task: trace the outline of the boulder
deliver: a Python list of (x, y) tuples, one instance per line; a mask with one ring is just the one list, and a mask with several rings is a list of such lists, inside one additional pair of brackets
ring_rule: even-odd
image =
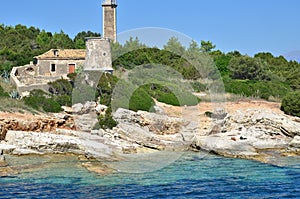
[(256, 150), (249, 142), (245, 141), (240, 141), (236, 138), (233, 136), (227, 135), (218, 134), (220, 135), (208, 136), (200, 136), (196, 138), (196, 145), (201, 149), (206, 151), (215, 153), (220, 155), (241, 156), (255, 156), (259, 155)]
[(100, 104), (97, 104), (95, 108), (96, 113), (99, 115), (105, 115), (105, 113), (108, 107), (104, 105)]
[(84, 104), (78, 103), (73, 105), (72, 106), (72, 113), (74, 114), (78, 114), (82, 113), (83, 105)]
[(72, 105), (72, 112), (73, 114), (77, 114), (81, 115), (82, 114), (86, 114), (90, 112), (95, 111), (95, 107), (97, 106), (96, 102), (92, 102), (88, 101), (87, 102), (83, 103), (85, 104), (79, 103)]
[(74, 120), (74, 123), (76, 127), (76, 129), (80, 131), (91, 132), (91, 131), (94, 127), (98, 121), (97, 116), (98, 115), (94, 112), (91, 112), (89, 113), (77, 115), (75, 115), (73, 116)]
[(289, 144), (291, 147), (300, 148), (300, 136), (295, 136), (291, 142)]
[(35, 154), (51, 153), (64, 152), (72, 152), (80, 150), (80, 140), (77, 138), (72, 136), (60, 135), (49, 133), (26, 132), (20, 131), (8, 131), (7, 134), (4, 146), (8, 149), (6, 153), (18, 154), (16, 155)]
[(90, 102), (90, 101), (86, 102), (85, 103), (83, 106), (82, 111), (84, 113), (88, 113), (94, 111), (95, 111), (95, 107), (97, 106), (97, 103), (93, 101)]

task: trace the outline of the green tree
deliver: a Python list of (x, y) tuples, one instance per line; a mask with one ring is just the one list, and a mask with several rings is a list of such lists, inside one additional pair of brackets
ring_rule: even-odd
[(74, 43), (76, 49), (85, 49), (86, 47), (85, 42), (86, 38), (91, 37), (99, 37), (102, 35), (99, 33), (89, 31), (85, 32), (87, 31), (83, 31), (79, 33), (75, 36), (75, 37), (73, 41), (74, 41), (75, 45)]
[(192, 40), (189, 45), (189, 46), (186, 51), (186, 53), (185, 53), (187, 58), (190, 60), (194, 60), (199, 58), (199, 54), (201, 53), (201, 49), (196, 41)]
[(182, 45), (177, 37), (171, 37), (166, 44), (165, 46), (164, 44), (164, 50), (174, 53), (181, 56), (182, 55), (184, 55), (185, 51), (185, 47)]
[(129, 52), (135, 50), (143, 48), (146, 48), (147, 46), (143, 44), (139, 41), (138, 37), (132, 38), (134, 37), (130, 37), (129, 40), (126, 41), (123, 47), (125, 52)]
[(240, 57), (243, 55), (238, 51), (233, 51), (226, 54), (229, 56), (234, 57)]
[(270, 79), (267, 75), (266, 68), (267, 70), (267, 64), (260, 59), (256, 58), (252, 58), (247, 56), (243, 56), (241, 57), (234, 57), (231, 59), (228, 67), (231, 72), (231, 77), (234, 79), (239, 79), (246, 80), (244, 79), (255, 80), (270, 80)]
[(36, 41), (40, 49), (45, 51), (49, 50), (50, 46), (50, 43), (52, 39), (52, 33), (48, 32), (47, 32), (44, 30), (43, 29), (36, 38)]
[(202, 39), (201, 44), (201, 50), (204, 52), (211, 52), (216, 46), (217, 45), (213, 45), (211, 41), (203, 41)]
[(231, 58), (231, 57), (222, 53), (223, 54), (221, 54), (214, 56), (213, 55), (214, 61), (218, 69), (222, 76), (228, 75), (229, 73), (229, 68), (228, 68)]
[(72, 49), (74, 48), (74, 44), (71, 38), (66, 34), (62, 31), (60, 33), (56, 33), (54, 34), (52, 39), (50, 43), (51, 48), (56, 49), (54, 48), (61, 49)]

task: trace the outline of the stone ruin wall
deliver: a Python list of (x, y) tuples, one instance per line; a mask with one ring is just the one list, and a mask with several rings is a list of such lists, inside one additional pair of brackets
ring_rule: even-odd
[[(60, 76), (67, 75), (69, 72), (69, 64), (75, 64), (75, 68), (77, 68), (79, 66), (84, 66), (84, 60), (77, 60), (73, 59), (75, 60), (39, 60), (38, 63), (38, 70), (37, 75), (44, 76)], [(56, 71), (54, 72), (50, 72), (51, 64), (55, 64), (56, 66)]]
[(88, 71), (92, 70), (103, 71), (112, 71), (112, 57), (110, 41), (109, 39), (97, 38), (87, 38), (86, 45), (86, 57), (85, 59), (84, 70)]

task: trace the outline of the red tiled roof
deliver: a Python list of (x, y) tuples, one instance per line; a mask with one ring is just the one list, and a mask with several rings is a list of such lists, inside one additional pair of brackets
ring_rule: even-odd
[(52, 49), (47, 52), (41, 55), (35, 56), (36, 59), (85, 59), (86, 51), (85, 49)]

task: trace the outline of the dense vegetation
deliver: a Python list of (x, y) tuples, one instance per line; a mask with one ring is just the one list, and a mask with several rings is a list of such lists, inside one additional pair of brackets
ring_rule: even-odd
[(285, 112), (285, 113), (293, 116), (297, 116), (300, 117), (300, 91), (296, 91), (288, 94), (284, 97), (282, 101), (281, 110)]
[[(125, 71), (130, 71), (129, 77), (134, 77), (131, 84), (140, 85), (136, 88), (126, 84), (120, 90), (124, 90), (123, 94), (130, 93), (128, 105), (121, 102), (116, 102), (117, 105), (134, 110), (142, 110), (153, 111), (154, 98), (159, 101), (175, 105), (192, 105), (200, 100), (190, 95), (191, 88), (195, 91), (208, 91), (214, 81), (221, 77), (224, 83), (225, 91), (247, 97), (256, 97), (268, 100), (282, 100), (282, 108), (286, 113), (299, 116), (300, 110), (297, 100), (300, 88), (300, 64), (295, 61), (288, 61), (282, 56), (276, 57), (269, 53), (262, 52), (253, 56), (243, 55), (237, 51), (226, 53), (216, 50), (214, 45), (209, 41), (203, 41), (199, 44), (193, 40), (188, 47), (183, 46), (177, 38), (171, 38), (162, 49), (147, 46), (143, 44), (136, 38), (131, 38), (124, 44), (114, 43), (112, 47), (113, 51), (113, 66), (121, 75)], [(52, 33), (33, 27), (27, 27), (22, 25), (10, 26), (0, 25), (0, 75), (7, 80), (9, 72), (13, 66), (23, 65), (32, 61), (34, 56), (41, 54), (52, 48), (85, 48), (84, 37), (99, 36), (101, 34), (88, 31), (79, 33), (72, 39), (62, 31), (58, 33)], [(102, 75), (96, 88), (84, 87), (76, 91), (74, 74), (70, 81), (59, 80), (50, 84), (49, 95), (35, 90), (29, 97), (24, 99), (26, 104), (41, 107), (46, 111), (59, 111), (58, 105), (70, 105), (84, 99), (72, 98), (72, 94), (76, 96), (83, 96), (92, 100), (99, 99), (101, 103), (109, 107), (108, 113), (112, 111), (111, 100), (115, 86), (119, 87), (118, 78), (110, 75)], [(168, 72), (158, 71), (154, 74), (140, 73), (140, 66), (144, 67), (142, 71), (146, 71), (154, 65), (160, 65), (168, 68)], [(114, 126), (110, 116), (106, 118), (101, 118), (100, 127)], [(0, 86), (0, 96), (9, 96), (9, 92), (4, 90)], [(141, 81), (141, 77), (149, 77), (149, 81)], [(161, 81), (161, 77), (167, 77), (168, 82)], [(46, 102), (52, 105), (53, 109), (44, 104)], [(108, 123), (112, 123), (112, 125), (104, 126)], [(162, 76), (154, 76), (159, 73)]]

